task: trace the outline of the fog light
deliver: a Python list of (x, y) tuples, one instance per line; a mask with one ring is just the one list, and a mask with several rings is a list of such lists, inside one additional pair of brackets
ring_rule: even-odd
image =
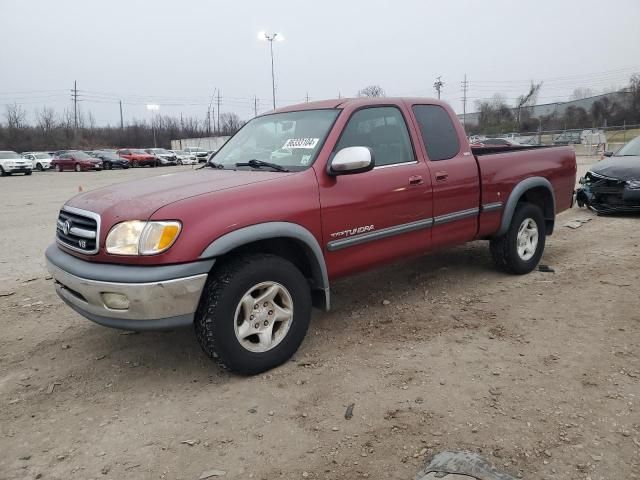
[(102, 293), (101, 295), (104, 303), (107, 308), (115, 310), (128, 310), (130, 302), (127, 296), (123, 294), (117, 293), (110, 293)]

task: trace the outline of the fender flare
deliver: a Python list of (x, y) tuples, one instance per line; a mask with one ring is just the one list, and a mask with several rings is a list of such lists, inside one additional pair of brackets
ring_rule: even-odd
[(327, 269), (322, 250), (318, 242), (312, 233), (301, 225), (289, 222), (266, 222), (240, 228), (221, 236), (209, 244), (200, 255), (199, 259), (206, 259), (223, 255), (238, 247), (257, 241), (275, 238), (286, 238), (293, 239), (301, 243), (306, 249), (311, 265), (312, 278), (316, 289), (321, 289), (324, 293), (324, 297), (321, 302), (324, 310), (329, 310), (330, 304), (329, 282)]
[(549, 235), (553, 232), (553, 224), (555, 217), (556, 206), (554, 190), (551, 183), (545, 177), (531, 177), (521, 181), (513, 188), (505, 205), (503, 212), (500, 229), (495, 235), (497, 237), (505, 234), (509, 227), (518, 202), (525, 192), (533, 188), (542, 187), (549, 191), (552, 201), (551, 210), (553, 217), (548, 219), (545, 214), (545, 220), (551, 220), (551, 227), (546, 234)]

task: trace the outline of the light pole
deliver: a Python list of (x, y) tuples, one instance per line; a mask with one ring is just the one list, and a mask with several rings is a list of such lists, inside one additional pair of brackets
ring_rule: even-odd
[(151, 118), (152, 124), (152, 128), (154, 144), (154, 148), (157, 147), (156, 137), (155, 124), (154, 112), (158, 111), (159, 109), (159, 105), (155, 104), (147, 104), (146, 106), (147, 110), (151, 111), (152, 113), (152, 120)]
[(273, 42), (276, 41), (280, 42), (284, 40), (284, 36), (280, 33), (274, 33), (270, 34), (266, 32), (262, 31), (258, 33), (258, 39), (262, 41), (267, 40), (270, 45), (271, 64), (272, 82), (272, 88), (273, 106), (274, 110), (276, 108), (275, 85), (274, 58), (273, 49)]

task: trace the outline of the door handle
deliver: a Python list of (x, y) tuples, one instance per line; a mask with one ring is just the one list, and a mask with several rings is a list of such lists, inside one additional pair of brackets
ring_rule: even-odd
[(412, 185), (419, 185), (423, 184), (423, 180), (422, 176), (418, 175), (414, 175), (414, 176), (409, 177), (409, 184)]
[(446, 181), (448, 178), (448, 172), (445, 171), (435, 172), (435, 177), (436, 181)]

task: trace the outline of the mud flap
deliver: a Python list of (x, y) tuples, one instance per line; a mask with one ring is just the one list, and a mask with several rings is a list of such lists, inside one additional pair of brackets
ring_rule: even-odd
[(516, 478), (504, 473), (498, 471), (492, 464), (476, 453), (470, 452), (457, 452), (445, 451), (435, 455), (427, 465), (416, 476), (414, 480), (427, 480), (444, 477), (447, 475), (464, 475), (479, 480), (516, 480)]

